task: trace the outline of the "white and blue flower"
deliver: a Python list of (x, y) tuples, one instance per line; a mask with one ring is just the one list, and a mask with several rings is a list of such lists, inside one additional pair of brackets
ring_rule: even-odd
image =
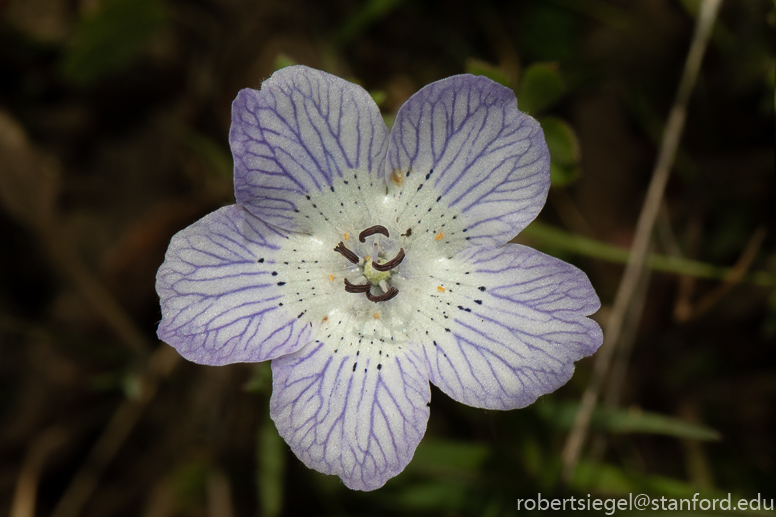
[(360, 86), (300, 65), (279, 70), (257, 90), (243, 89), (233, 103), (231, 138), (237, 204), (219, 209), (174, 236), (156, 280), (163, 316), (157, 335), (191, 361), (211, 365), (272, 360), (273, 381), (270, 413), (281, 435), (306, 466), (337, 476), (351, 489), (374, 490), (402, 471), (411, 459), (428, 423), (431, 381), (454, 400), (476, 407), (507, 410), (526, 406), (570, 380), (576, 360), (594, 353), (602, 341), (601, 329), (587, 316), (599, 309), (599, 301), (585, 274), (571, 265), (521, 245), (507, 243), (539, 213), (548, 193), (550, 157), (538, 122), (518, 110), (514, 92), (483, 77), (459, 75), (428, 85), (403, 104), (389, 133), (376, 104)]

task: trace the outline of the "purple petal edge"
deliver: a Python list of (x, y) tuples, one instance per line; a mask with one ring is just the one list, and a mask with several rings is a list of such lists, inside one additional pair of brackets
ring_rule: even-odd
[(311, 343), (297, 353), (272, 361), (273, 391), (270, 403), (270, 413), (280, 433), (300, 460), (310, 467), (323, 473), (338, 475), (348, 488), (365, 491), (374, 490), (384, 485), (387, 480), (399, 474), (409, 462), (425, 431), (429, 413), (430, 389), (424, 360), (417, 349), (392, 345), (379, 352), (337, 340), (335, 345), (318, 341)]
[(536, 120), (517, 109), (517, 101), (512, 90), (484, 77), (466, 74), (447, 78), (424, 87), (409, 99), (400, 109), (391, 132), (384, 174), (389, 175), (398, 170), (429, 175), (430, 182), (447, 205), (460, 211), (467, 222), (470, 245), (502, 244), (510, 240), (534, 219), (544, 205), (550, 184), (550, 157), (541, 128)]
[(359, 86), (327, 73), (302, 66), (292, 66), (277, 71), (262, 84), (261, 90), (244, 89), (240, 91), (232, 106), (232, 124), (230, 132), (230, 143), (234, 160), (235, 195), (238, 202), (264, 221), (288, 230), (308, 230), (299, 226), (294, 216), (300, 196), (327, 189), (348, 170), (356, 169), (371, 174), (376, 174), (386, 152), (388, 132), (378, 108), (368, 93)]
[(286, 237), (283, 232), (268, 226), (238, 205), (232, 205), (217, 210), (178, 233), (172, 239), (164, 261), (157, 274), (156, 288), (161, 300), (162, 319), (157, 332), (158, 337), (178, 350), (183, 357), (199, 364), (220, 365), (237, 362), (256, 362), (268, 360), (296, 351), (310, 340), (315, 329), (278, 305), (282, 295), (277, 286), (277, 277), (272, 275), (275, 254)]
[(524, 407), (532, 403), (540, 396), (551, 392), (566, 383), (573, 374), (575, 361), (593, 354), (602, 344), (603, 336), (600, 326), (587, 316), (600, 309), (600, 302), (586, 275), (574, 266), (525, 246), (510, 244), (504, 247), (478, 247), (465, 250), (455, 257), (466, 264), (468, 286), (461, 286), (445, 300), (458, 309), (452, 322), (447, 324), (449, 331), (436, 335), (434, 340), (423, 344), (432, 382), (457, 401), (476, 407), (507, 410)]

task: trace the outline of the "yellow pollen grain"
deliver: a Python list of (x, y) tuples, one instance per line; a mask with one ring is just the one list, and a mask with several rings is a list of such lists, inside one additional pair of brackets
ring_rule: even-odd
[(436, 233), (435, 240), (437, 241), (441, 240), (444, 236), (442, 232), (441, 232), (437, 234)]
[(445, 292), (445, 288), (441, 286), (437, 286), (437, 290), (440, 292)]
[(374, 313), (373, 316), (374, 319), (379, 319), (379, 315), (378, 313)]
[(333, 283), (334, 279), (334, 275), (330, 274), (328, 276), (331, 282), (332, 281)]
[(349, 240), (349, 233), (344, 233), (344, 239), (345, 241)]
[(368, 256), (365, 257), (365, 262), (369, 262), (370, 261), (370, 257)]
[(322, 321), (324, 322), (328, 321), (328, 316), (324, 316)]
[(397, 169), (392, 172), (390, 176), (390, 180), (397, 186), (401, 186), (403, 184), (404, 178), (402, 175), (401, 170)]

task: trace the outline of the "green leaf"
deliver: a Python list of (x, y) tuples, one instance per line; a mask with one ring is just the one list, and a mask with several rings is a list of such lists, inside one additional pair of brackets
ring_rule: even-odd
[(180, 140), (189, 147), (191, 151), (199, 157), (213, 175), (221, 179), (231, 179), (233, 170), (233, 162), (232, 157), (227, 147), (218, 143), (210, 138), (190, 128), (181, 128), (178, 133)]
[(556, 117), (544, 117), (539, 120), (542, 127), (549, 150), (553, 161), (565, 165), (577, 164), (580, 159), (580, 147), (578, 139), (574, 130), (568, 123)]
[(436, 513), (443, 509), (448, 510), (457, 510), (462, 508), (466, 503), (467, 495), (464, 487), (448, 481), (431, 481), (427, 482), (416, 483), (403, 489), (396, 496), (398, 504), (404, 508), (418, 510), (434, 510)]
[(534, 115), (551, 106), (561, 99), (566, 90), (565, 82), (556, 63), (537, 63), (528, 67), (523, 73), (518, 92), (518, 106), (521, 111)]
[[(570, 484), (572, 489), (585, 493), (595, 492), (615, 495), (642, 494), (650, 494), (657, 497), (676, 498), (692, 498), (696, 493), (700, 493), (699, 498), (706, 498), (727, 499), (727, 492), (705, 490), (684, 481), (662, 476), (629, 473), (614, 465), (603, 463), (596, 463), (582, 460), (578, 465)], [(737, 497), (733, 495), (731, 500), (738, 501)]]
[(550, 173), (551, 185), (554, 187), (563, 187), (572, 183), (579, 178), (581, 173), (579, 167), (572, 165), (563, 165), (553, 161), (551, 162)]
[(436, 468), (455, 469), (467, 471), (474, 471), (478, 470), (491, 453), (490, 448), (484, 444), (458, 441), (434, 439), (427, 439), (422, 441), (415, 453), (411, 465), (415, 468)]
[(286, 67), (295, 65), (298, 63), (289, 56), (281, 52), (276, 55), (274, 62), (274, 67), (275, 71), (279, 70)]
[(75, 33), (64, 55), (61, 65), (62, 74), (67, 81), (80, 86), (87, 86), (107, 76), (118, 73), (131, 65), (146, 44), (165, 24), (165, 14), (161, 0), (104, 0), (97, 11), (85, 17), (77, 24)]
[(388, 95), (384, 90), (375, 90), (368, 92), (374, 101), (380, 107), (386, 99)]
[(248, 380), (243, 386), (244, 390), (249, 393), (260, 393), (271, 394), (272, 386), (272, 374), (269, 360), (264, 362), (256, 363), (253, 366), (253, 370), (252, 374)]
[[(648, 412), (637, 409), (619, 409), (595, 408), (591, 420), (591, 427), (598, 430), (615, 434), (624, 433), (641, 433), (665, 435), (680, 438), (708, 441), (716, 441), (720, 439), (720, 433), (704, 425), (687, 422), (677, 418), (652, 412)], [(546, 400), (537, 406), (540, 415), (560, 428), (567, 429), (572, 427), (579, 405), (576, 401), (559, 404)]]
[(470, 58), (467, 60), (465, 69), (467, 73), (484, 76), (489, 78), (494, 81), (508, 87), (512, 87), (512, 82), (506, 73), (501, 68), (486, 62)]
[(579, 177), (580, 147), (578, 139), (574, 130), (568, 123), (556, 117), (544, 117), (538, 120), (542, 127), (551, 157), (551, 181), (553, 186), (565, 186), (572, 182)]
[(268, 517), (275, 517), (281, 514), (284, 488), (285, 456), (284, 452), (286, 447), (272, 421), (266, 418), (258, 433), (257, 440), (257, 481), (259, 502), (262, 510), (261, 515)]
[(601, 409), (594, 417), (594, 425), (603, 430), (615, 433), (641, 433), (658, 434), (704, 441), (717, 441), (721, 439), (720, 433), (704, 425), (687, 422), (674, 417), (637, 410), (624, 410), (620, 409), (612, 410)]
[(335, 43), (340, 46), (347, 44), (377, 21), (383, 18), (400, 5), (405, 0), (366, 0), (361, 8), (353, 15), (348, 20), (342, 28), (337, 33), (334, 37)]

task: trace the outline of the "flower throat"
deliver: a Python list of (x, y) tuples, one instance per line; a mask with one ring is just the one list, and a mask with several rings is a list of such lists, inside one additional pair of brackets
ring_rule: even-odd
[[(388, 281), (391, 277), (395, 268), (404, 260), (405, 253), (402, 247), (394, 258), (383, 263), (379, 263), (379, 253), (378, 236), (373, 241), (373, 254), (363, 260), (362, 273), (366, 283), (354, 284), (344, 279), (345, 291), (351, 293), (364, 293), (369, 300), (376, 303), (387, 301), (398, 295), (399, 291), (394, 286), (389, 286)], [(365, 243), (367, 237), (379, 234), (390, 237), (388, 230), (382, 225), (374, 225), (362, 231), (358, 238), (360, 243)], [(361, 259), (352, 251), (350, 251), (341, 240), (333, 250), (341, 255), (354, 264), (361, 264)], [(370, 290), (374, 286), (379, 286), (384, 294), (373, 295)]]

